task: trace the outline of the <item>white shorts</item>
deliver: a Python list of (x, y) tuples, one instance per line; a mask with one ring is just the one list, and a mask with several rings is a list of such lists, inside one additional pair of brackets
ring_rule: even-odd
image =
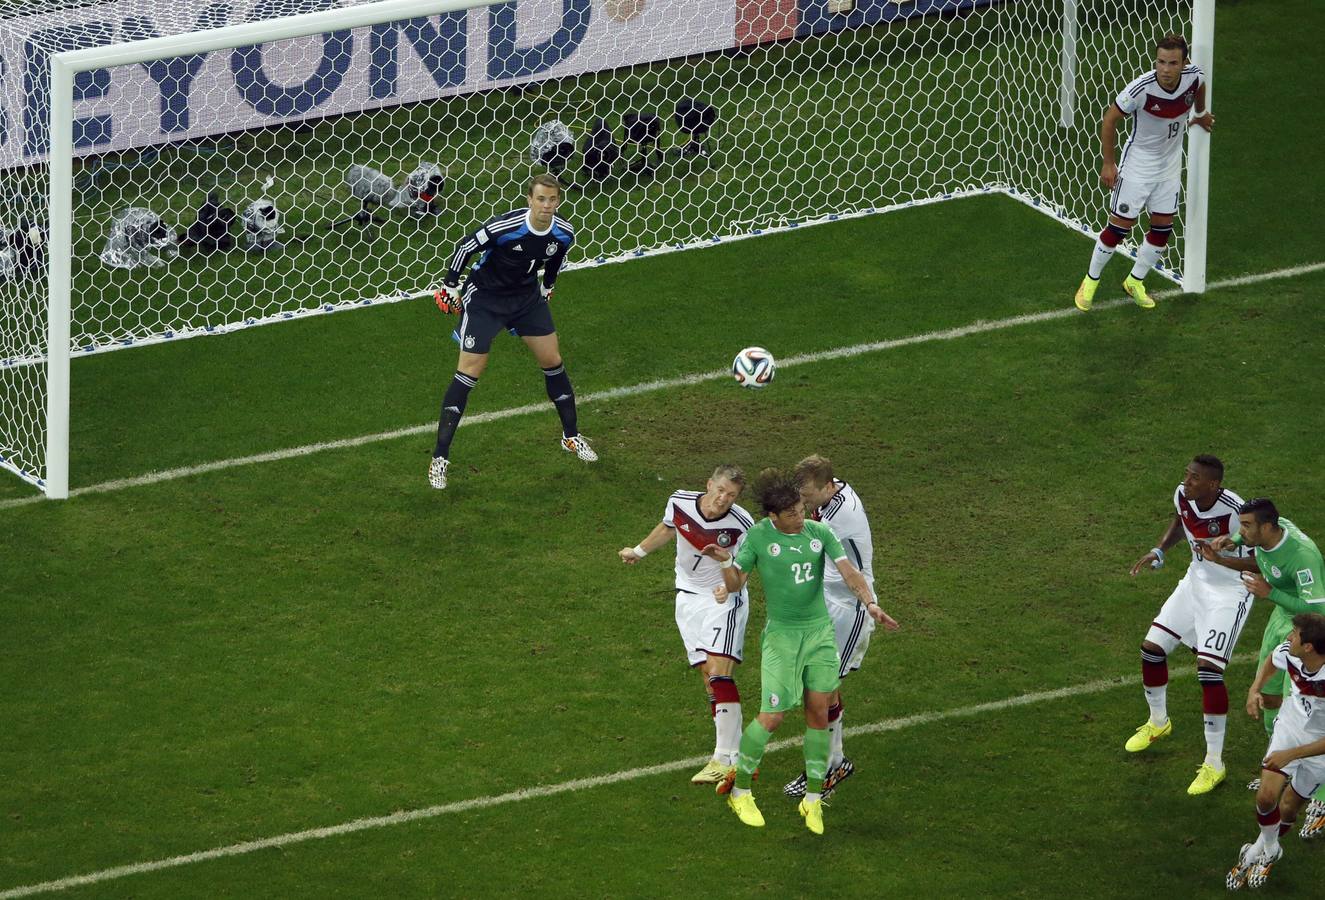
[(743, 593), (731, 594), (725, 603), (719, 604), (711, 594), (697, 594), (679, 590), (676, 595), (675, 618), (691, 666), (702, 664), (709, 655), (724, 656), (741, 663), (746, 628), (749, 616), (749, 605)]
[(1129, 180), (1124, 173), (1120, 172), (1110, 198), (1110, 212), (1122, 218), (1139, 219), (1143, 206), (1152, 215), (1173, 215), (1177, 214), (1181, 188), (1181, 180), (1177, 178), (1160, 182), (1142, 182)]
[(1158, 645), (1168, 654), (1180, 644), (1192, 648), (1200, 660), (1209, 662), (1221, 670), (1225, 668), (1249, 616), (1254, 598), (1240, 583), (1230, 584), (1214, 583), (1194, 577), (1189, 570), (1179, 582), (1154, 620), (1146, 636), (1146, 640)]
[(851, 672), (859, 669), (869, 645), (876, 623), (868, 614), (865, 607), (853, 599), (852, 605), (841, 604), (828, 599), (826, 603), (827, 609), (833, 622), (836, 644), (841, 662), (839, 677), (844, 678)]
[[(1287, 777), (1293, 790), (1304, 799), (1311, 799), (1325, 781), (1325, 755), (1317, 755), (1294, 760), (1281, 769), (1274, 769)], [(1316, 738), (1309, 736), (1281, 711), (1276, 718), (1270, 743), (1266, 753), (1267, 757), (1276, 751), (1294, 748), (1313, 742)], [(1285, 704), (1294, 701), (1286, 699)]]

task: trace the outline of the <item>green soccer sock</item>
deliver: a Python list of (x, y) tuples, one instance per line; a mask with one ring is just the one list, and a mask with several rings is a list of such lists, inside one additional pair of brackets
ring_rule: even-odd
[(756, 718), (751, 721), (742, 734), (739, 746), (735, 786), (743, 790), (751, 789), (753, 772), (758, 768), (771, 735)]
[(805, 766), (807, 793), (821, 793), (826, 775), (831, 737), (828, 730), (807, 727), (803, 747)]

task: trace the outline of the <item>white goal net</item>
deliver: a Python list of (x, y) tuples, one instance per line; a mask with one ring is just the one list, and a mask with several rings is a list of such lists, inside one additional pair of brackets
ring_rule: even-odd
[[(57, 496), (67, 489), (67, 363), (62, 332), (47, 320), (67, 289), (68, 351), (75, 356), (430, 295), (452, 246), (475, 222), (510, 207), (531, 174), (552, 170), (569, 186), (562, 211), (578, 225), (570, 266), (592, 265), (979, 193), (1007, 193), (1081, 230), (1097, 231), (1105, 198), (1098, 181), (1100, 115), (1122, 85), (1153, 65), (1153, 42), (1166, 31), (1191, 34), (1193, 0), (526, 0), (464, 9), (462, 2), (301, 0), (20, 0), (0, 25), (0, 464)], [(71, 97), (52, 76), (52, 59), (76, 50)], [(1181, 223), (1164, 271), (1180, 279), (1186, 247)]]

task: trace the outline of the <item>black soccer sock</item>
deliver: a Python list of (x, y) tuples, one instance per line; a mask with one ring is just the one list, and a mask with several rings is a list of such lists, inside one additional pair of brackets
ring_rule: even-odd
[(436, 446), (433, 457), (449, 457), (450, 447), (455, 432), (463, 415), (469, 393), (477, 384), (477, 378), (457, 371), (445, 394), (439, 418)]
[(543, 369), (548, 397), (556, 407), (563, 426), (563, 436), (572, 437), (578, 435), (577, 415), (573, 387), (562, 363), (554, 367)]

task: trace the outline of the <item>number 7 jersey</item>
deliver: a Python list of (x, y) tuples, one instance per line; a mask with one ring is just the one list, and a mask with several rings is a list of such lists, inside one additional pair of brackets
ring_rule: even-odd
[(706, 518), (698, 506), (703, 492), (678, 490), (669, 497), (662, 520), (664, 525), (672, 529), (676, 538), (676, 588), (680, 591), (711, 595), (712, 589), (723, 583), (720, 565), (699, 552), (706, 546), (715, 544), (735, 554), (744, 537), (754, 523), (750, 514), (738, 505), (733, 504), (726, 514), (713, 519)]

